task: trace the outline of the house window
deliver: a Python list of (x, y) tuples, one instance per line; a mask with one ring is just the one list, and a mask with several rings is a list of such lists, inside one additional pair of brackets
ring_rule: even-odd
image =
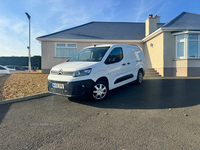
[(77, 44), (73, 44), (69, 43), (71, 44), (65, 43), (56, 43), (56, 57), (72, 57), (77, 51)]
[(198, 35), (196, 34), (189, 34), (188, 37), (188, 57), (198, 57), (198, 50), (199, 52), (198, 48), (199, 50), (198, 45)]
[(179, 35), (181, 36), (177, 36), (177, 58), (185, 57), (185, 50), (184, 46), (185, 42), (184, 35)]
[(182, 34), (184, 35), (180, 35), (176, 36), (176, 57), (179, 58), (200, 58), (200, 33), (199, 35), (197, 34)]

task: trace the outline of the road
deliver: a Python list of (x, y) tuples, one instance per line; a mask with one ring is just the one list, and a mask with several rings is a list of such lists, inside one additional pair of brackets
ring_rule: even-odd
[(68, 98), (61, 96), (54, 95), (28, 101), (0, 105), (0, 149), (6, 150), (29, 149), (47, 150), (52, 149), (56, 149), (61, 150), (65, 149), (74, 150), (81, 149), (89, 150), (93, 149), (98, 150), (102, 149), (107, 150), (167, 150), (171, 149), (182, 150), (198, 150), (200, 146), (200, 100), (199, 96), (200, 84), (200, 79), (147, 79), (142, 85), (138, 85), (131, 83), (120, 88), (111, 91), (110, 94), (105, 101), (95, 102), (87, 100)]

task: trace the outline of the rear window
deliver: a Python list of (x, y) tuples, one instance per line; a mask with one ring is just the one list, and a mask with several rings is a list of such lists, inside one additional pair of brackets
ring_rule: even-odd
[(91, 48), (87, 48), (83, 49), (72, 57), (68, 62), (77, 61), (88, 61), (97, 62), (101, 61), (107, 51), (110, 47), (93, 47)]

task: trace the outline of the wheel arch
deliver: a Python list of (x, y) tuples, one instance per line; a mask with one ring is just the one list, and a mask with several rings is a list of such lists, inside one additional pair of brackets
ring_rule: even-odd
[(144, 72), (143, 68), (141, 68), (137, 71), (140, 72), (138, 71), (142, 71), (143, 77), (145, 75)]
[(107, 77), (104, 76), (99, 78), (96, 80), (96, 82), (101, 80), (102, 82), (102, 80), (106, 82), (108, 85), (109, 88), (109, 81)]

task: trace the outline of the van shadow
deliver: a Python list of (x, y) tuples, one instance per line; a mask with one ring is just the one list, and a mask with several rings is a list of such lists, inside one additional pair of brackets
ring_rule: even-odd
[(130, 83), (126, 85), (111, 91), (110, 92), (106, 100), (97, 102), (91, 101), (86, 99), (70, 98), (68, 99), (71, 101), (85, 105), (89, 105), (89, 106), (102, 108), (123, 109), (155, 109), (176, 108), (187, 107), (196, 105), (200, 104), (199, 92), (200, 88), (200, 80), (198, 79), (156, 79), (154, 80), (144, 80), (143, 84), (139, 85), (138, 85), (134, 83)]
[(0, 125), (3, 120), (5, 116), (9, 110), (12, 104), (0, 104)]
[[(2, 121), (5, 116), (9, 110), (10, 106), (12, 105), (10, 104), (0, 104), (0, 125)], [(3, 87), (6, 80), (10, 75), (1, 75), (0, 78), (0, 100), (3, 100), (4, 99), (3, 92)]]

